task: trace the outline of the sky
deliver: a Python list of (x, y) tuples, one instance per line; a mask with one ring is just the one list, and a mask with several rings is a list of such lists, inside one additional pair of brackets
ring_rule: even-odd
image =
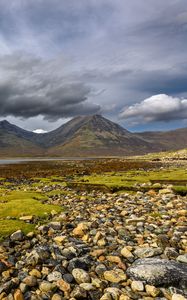
[(29, 130), (39, 130), (49, 131), (55, 129), (63, 123), (78, 115), (101, 114), (131, 131), (168, 130), (187, 126), (187, 0), (67, 0), (0, 0), (0, 120), (6, 119), (10, 122)]

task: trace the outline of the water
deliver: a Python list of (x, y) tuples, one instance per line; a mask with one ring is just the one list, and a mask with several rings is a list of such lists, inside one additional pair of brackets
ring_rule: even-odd
[(24, 158), (6, 159), (0, 159), (0, 165), (14, 164), (18, 163), (29, 162), (37, 162), (54, 161), (67, 161), (86, 160), (93, 160), (98, 159), (100, 158), (96, 158), (80, 157), (74, 157), (68, 158), (68, 157), (66, 158)]

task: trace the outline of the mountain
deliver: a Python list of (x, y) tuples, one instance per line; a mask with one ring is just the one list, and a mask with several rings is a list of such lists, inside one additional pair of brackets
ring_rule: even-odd
[(135, 152), (143, 153), (147, 150), (148, 152), (149, 145), (143, 138), (131, 133), (120, 126), (99, 115), (95, 115), (91, 116), (86, 116), (77, 117), (62, 126), (56, 130), (44, 135), (44, 144), (50, 146), (47, 152), (48, 155), (63, 155), (67, 156), (92, 155), (129, 155)]
[(143, 138), (150, 144), (152, 144), (153, 150), (154, 152), (162, 151), (177, 150), (182, 149), (187, 147), (187, 128), (180, 128), (182, 129), (171, 130), (173, 131), (146, 132), (142, 132), (137, 135)]
[(40, 156), (67, 156), (71, 157), (82, 156), (105, 156), (134, 155), (171, 150), (176, 150), (184, 148), (187, 148), (187, 128), (164, 132), (153, 132), (131, 133), (119, 125), (107, 119), (100, 115), (94, 115), (90, 116), (82, 116), (76, 117), (58, 128), (50, 132), (42, 134), (38, 134), (25, 130), (6, 121), (0, 121), (0, 156), (3, 157), (29, 156), (33, 157)]
[(20, 156), (18, 157), (27, 156), (35, 156), (42, 155), (43, 151), (43, 150), (39, 145), (35, 144), (32, 140), (34, 140), (35, 134), (29, 131), (22, 129), (15, 125), (9, 123), (9, 122), (5, 120), (0, 122), (0, 156), (3, 157), (9, 157)]

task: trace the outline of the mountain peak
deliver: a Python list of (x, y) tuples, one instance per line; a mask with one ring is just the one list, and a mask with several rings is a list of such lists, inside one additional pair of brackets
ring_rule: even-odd
[(2, 120), (1, 122), (0, 120), (0, 128), (7, 129), (14, 126), (16, 125), (13, 125), (6, 120)]
[(5, 120), (0, 121), (0, 124), (10, 124), (7, 120), (3, 119)]

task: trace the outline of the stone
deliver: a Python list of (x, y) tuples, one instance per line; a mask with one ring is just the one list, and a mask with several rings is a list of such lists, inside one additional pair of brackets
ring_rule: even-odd
[(102, 300), (112, 300), (113, 299), (110, 293), (106, 293), (99, 299)]
[(52, 239), (54, 240), (56, 244), (60, 245), (63, 244), (66, 239), (66, 236), (57, 236)]
[(121, 293), (120, 289), (119, 289), (115, 287), (109, 287), (105, 289), (105, 292), (109, 293), (112, 297), (113, 300), (118, 300)]
[(126, 258), (132, 258), (133, 256), (133, 254), (129, 251), (127, 247), (124, 247), (121, 251), (121, 255)]
[(187, 253), (183, 255), (179, 255), (176, 259), (177, 261), (183, 263), (187, 263)]
[(138, 248), (134, 251), (134, 255), (135, 255), (139, 258), (147, 258), (156, 256), (162, 254), (162, 249), (160, 248), (153, 248), (149, 247), (141, 248), (140, 247)]
[(114, 269), (116, 270), (106, 271), (105, 271), (103, 275), (104, 275), (105, 280), (110, 281), (108, 282), (118, 283), (126, 280), (127, 278), (125, 272), (120, 269)]
[(154, 286), (150, 285), (145, 285), (145, 289), (147, 294), (153, 297), (157, 297), (160, 293), (160, 290)]
[(20, 230), (17, 231), (11, 234), (10, 239), (13, 241), (22, 241), (24, 237), (24, 235), (22, 231)]
[(170, 189), (164, 188), (166, 189), (161, 189), (159, 190), (159, 194), (163, 195), (164, 194), (171, 194), (172, 192), (172, 190)]
[(52, 229), (57, 230), (61, 230), (62, 227), (61, 222), (53, 222), (49, 223), (49, 225)]
[(187, 216), (187, 210), (185, 209), (183, 210), (181, 210), (177, 211), (177, 214), (181, 216)]
[(0, 261), (0, 274), (6, 270), (8, 269), (7, 263), (6, 265), (3, 261)]
[(56, 284), (57, 284), (58, 288), (66, 294), (68, 294), (70, 292), (71, 288), (70, 284), (65, 281), (62, 279), (60, 280), (58, 280)]
[(27, 291), (27, 285), (25, 283), (21, 282), (19, 286), (19, 287), (23, 294), (24, 293)]
[(62, 296), (58, 294), (54, 294), (51, 299), (52, 300), (63, 300)]
[(26, 264), (30, 265), (35, 266), (39, 263), (43, 262), (45, 259), (49, 258), (49, 253), (45, 247), (38, 247), (38, 248), (31, 251), (28, 255), (26, 259)]
[(154, 183), (152, 186), (152, 188), (158, 189), (162, 188), (162, 185), (159, 183)]
[(37, 278), (34, 276), (28, 276), (24, 278), (23, 283), (25, 283), (27, 286), (32, 287), (36, 286), (37, 284)]
[(29, 216), (23, 216), (19, 218), (21, 221), (30, 222), (34, 221), (33, 220), (33, 216), (31, 215), (27, 215)]
[(79, 286), (76, 286), (71, 293), (71, 297), (77, 299), (87, 299), (87, 293), (84, 289)]
[(61, 273), (57, 271), (54, 271), (47, 276), (47, 280), (50, 282), (58, 281), (58, 280), (62, 279), (62, 274)]
[(95, 289), (95, 286), (93, 284), (89, 283), (81, 283), (80, 286), (82, 288), (86, 290), (86, 291), (90, 291)]
[(74, 227), (73, 234), (76, 236), (81, 236), (79, 237), (84, 236), (85, 232), (84, 231), (88, 229), (87, 225), (83, 223), (79, 223), (75, 229)]
[(32, 269), (29, 273), (29, 275), (34, 276), (38, 278), (41, 278), (42, 276), (40, 272), (41, 271), (39, 271), (36, 269)]
[(72, 274), (75, 279), (77, 283), (81, 284), (82, 283), (90, 283), (90, 277), (88, 273), (84, 270), (79, 268), (75, 268), (74, 270), (73, 268)]
[(131, 286), (132, 290), (135, 292), (140, 292), (144, 291), (144, 286), (142, 282), (140, 281), (132, 281)]
[(172, 259), (176, 259), (177, 255), (178, 257), (178, 252), (174, 249), (176, 248), (166, 247), (164, 251), (164, 254), (167, 258)]
[(131, 278), (135, 280), (145, 281), (148, 284), (157, 286), (162, 285), (169, 285), (174, 283), (178, 283), (182, 280), (183, 280), (187, 281), (187, 266), (184, 264), (177, 262), (164, 259), (154, 258), (147, 258), (143, 259), (140, 259), (134, 262), (127, 270), (127, 275)]
[(46, 281), (42, 281), (44, 282), (41, 282), (39, 287), (42, 292), (48, 292), (53, 290), (54, 289), (54, 285), (51, 283)]
[(21, 290), (17, 289), (14, 293), (14, 300), (24, 300), (23, 294), (22, 294)]
[(85, 257), (81, 258), (82, 257), (78, 258), (74, 258), (69, 261), (68, 270), (70, 272), (72, 272), (73, 269), (78, 268), (82, 269), (86, 271), (89, 269), (90, 263)]

